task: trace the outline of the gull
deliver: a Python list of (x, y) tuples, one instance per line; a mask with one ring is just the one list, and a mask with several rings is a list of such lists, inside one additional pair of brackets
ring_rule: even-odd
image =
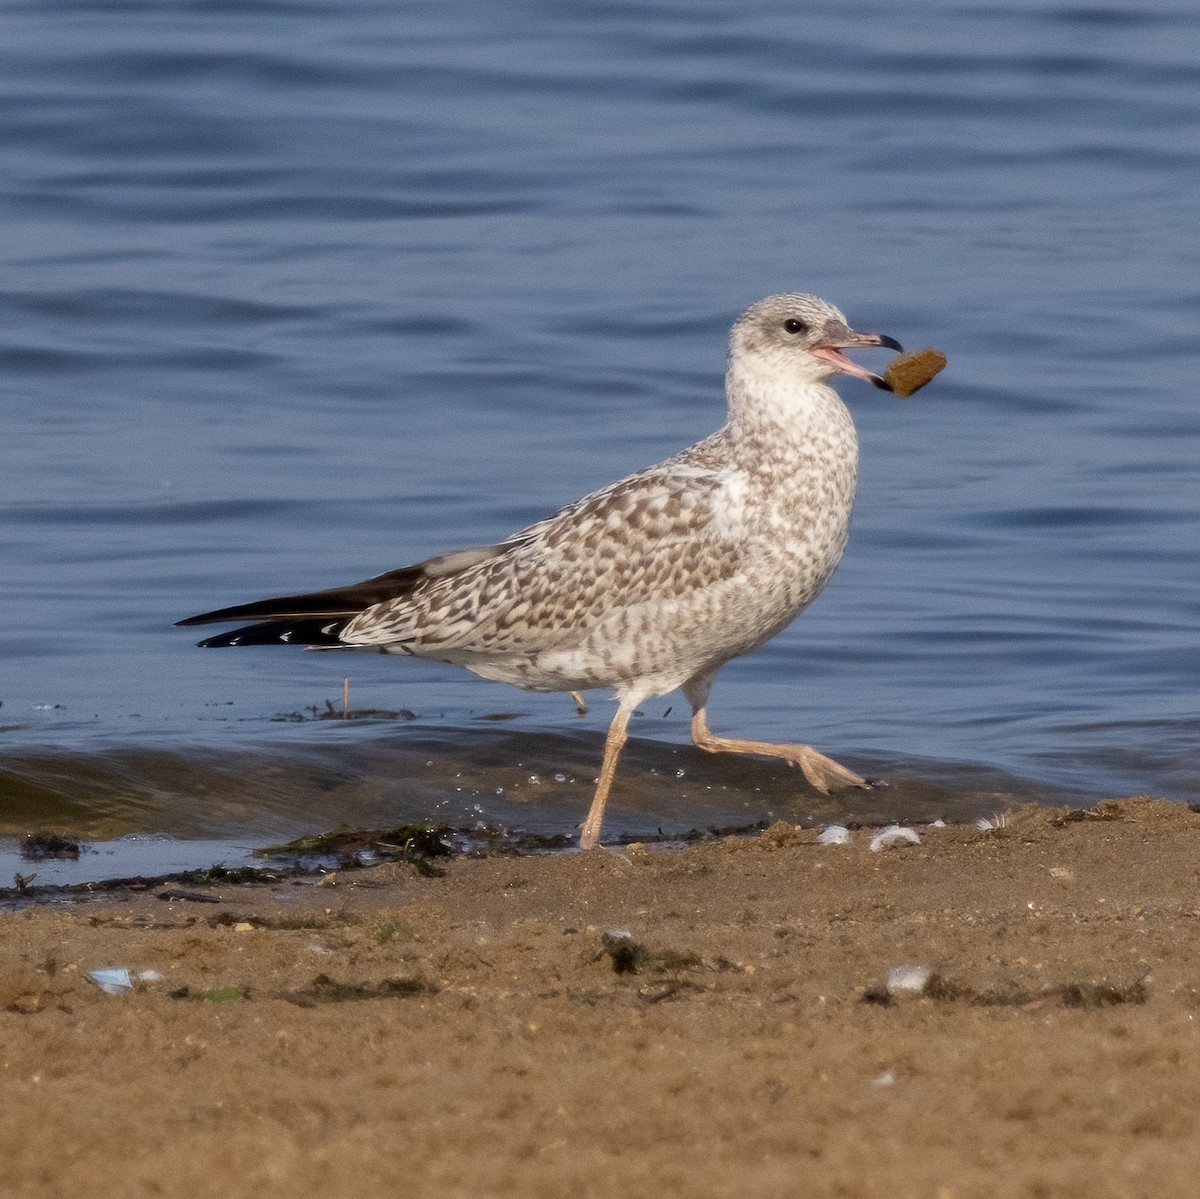
[(618, 706), (608, 730), (596, 790), (579, 838), (581, 849), (595, 849), (631, 714), (645, 701), (680, 688), (692, 708), (691, 739), (700, 750), (782, 758), (820, 792), (871, 784), (807, 744), (782, 744), (720, 736), (709, 730), (705, 708), (714, 679), (722, 665), (773, 638), (810, 604), (831, 578), (846, 545), (857, 474), (857, 437), (850, 413), (827, 380), (842, 373), (891, 391), (890, 384), (843, 354), (850, 347), (902, 347), (886, 334), (854, 332), (839, 308), (810, 294), (790, 293), (766, 297), (743, 312), (732, 327), (726, 372), (727, 422), (717, 432), (656, 465), (607, 485), (495, 544), (454, 549), (348, 586), (237, 605), (186, 618), (179, 625), (252, 621), (198, 643), (208, 648), (284, 643), (319, 648), (364, 649), (455, 664), (484, 678), (538, 691), (576, 692), (613, 687)]

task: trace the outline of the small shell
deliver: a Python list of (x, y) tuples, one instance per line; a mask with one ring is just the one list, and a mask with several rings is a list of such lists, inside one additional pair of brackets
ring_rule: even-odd
[(909, 964), (892, 967), (888, 973), (886, 985), (887, 994), (894, 997), (902, 994), (919, 995), (925, 992), (933, 976), (933, 970), (927, 966)]
[(896, 825), (892, 825), (885, 828), (873, 837), (869, 844), (869, 849), (873, 852), (878, 852), (895, 844), (909, 844), (920, 845), (920, 839), (918, 835), (913, 829)]
[(841, 825), (833, 824), (826, 827), (819, 835), (817, 839), (819, 844), (826, 845), (842, 845), (851, 843), (851, 834), (849, 829)]

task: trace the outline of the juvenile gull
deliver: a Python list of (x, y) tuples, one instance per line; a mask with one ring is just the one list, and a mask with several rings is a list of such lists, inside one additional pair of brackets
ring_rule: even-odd
[(791, 622), (827, 584), (845, 548), (856, 479), (857, 439), (849, 412), (826, 380), (839, 372), (888, 388), (886, 382), (840, 353), (846, 347), (902, 347), (884, 334), (853, 332), (838, 308), (809, 294), (793, 293), (767, 297), (744, 312), (733, 325), (727, 364), (728, 421), (720, 430), (672, 458), (602, 488), (496, 544), (452, 550), (346, 587), (249, 603), (189, 617), (181, 625), (250, 620), (257, 623), (199, 642), (203, 648), (283, 643), (319, 647), (364, 648), (452, 663), (483, 677), (533, 690), (573, 692), (613, 686), (619, 705), (608, 730), (599, 780), (579, 841), (582, 849), (595, 848), (630, 715), (644, 701), (680, 687), (692, 708), (692, 739), (701, 750), (770, 756), (797, 766), (816, 790), (869, 786), (863, 778), (809, 746), (720, 737), (707, 728), (706, 705), (713, 680), (723, 664), (767, 641)]

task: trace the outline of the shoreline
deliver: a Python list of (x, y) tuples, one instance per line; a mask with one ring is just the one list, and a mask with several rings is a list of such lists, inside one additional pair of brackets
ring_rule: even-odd
[[(7, 1118), (0, 1133), (8, 1184), (27, 1199), (79, 1193), (146, 1195), (349, 1195), (397, 1185), (440, 1195), (695, 1195), (1104, 1196), (1189, 1194), (1199, 1164), (1200, 1056), (1200, 816), (1183, 804), (1135, 799), (1076, 809), (1021, 808), (992, 830), (963, 825), (920, 829), (920, 844), (898, 843), (874, 853), (862, 831), (847, 845), (819, 845), (816, 831), (778, 823), (760, 834), (667, 849), (634, 843), (612, 852), (442, 859), (433, 875), (402, 861), (305, 880), (116, 893), (84, 901), (39, 903), (0, 913), (0, 1005)], [(107, 995), (88, 974), (127, 969), (131, 986)]]

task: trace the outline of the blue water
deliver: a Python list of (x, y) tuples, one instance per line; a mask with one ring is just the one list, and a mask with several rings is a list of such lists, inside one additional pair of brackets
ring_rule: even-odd
[[(226, 603), (359, 579), (453, 545), (486, 543), (709, 432), (721, 422), (724, 339), (738, 310), (774, 290), (811, 290), (840, 304), (855, 325), (946, 351), (950, 368), (907, 402), (843, 379), (862, 439), (861, 485), (849, 553), (828, 592), (778, 640), (722, 672), (709, 713), (720, 732), (809, 742), (894, 786), (867, 801), (873, 818), (1135, 792), (1200, 799), (1197, 326), (1200, 315), (1200, 14), (1192, 3), (787, 3), (612, 2), (586, 6), (197, 2), (9, 4), (0, 20), (0, 562), (0, 833), (61, 824), (90, 835), (259, 836), (368, 818), (399, 822), (425, 813), (570, 830), (585, 807), (610, 706), (599, 692), (582, 720), (564, 696), (533, 696), (426, 663), (276, 650), (199, 651), (175, 619)], [(648, 705), (612, 808), (612, 832), (828, 812), (784, 770), (710, 760), (688, 749), (683, 702)], [(340, 701), (348, 674), (353, 706), (410, 710), (416, 720), (280, 722), (273, 718)]]

